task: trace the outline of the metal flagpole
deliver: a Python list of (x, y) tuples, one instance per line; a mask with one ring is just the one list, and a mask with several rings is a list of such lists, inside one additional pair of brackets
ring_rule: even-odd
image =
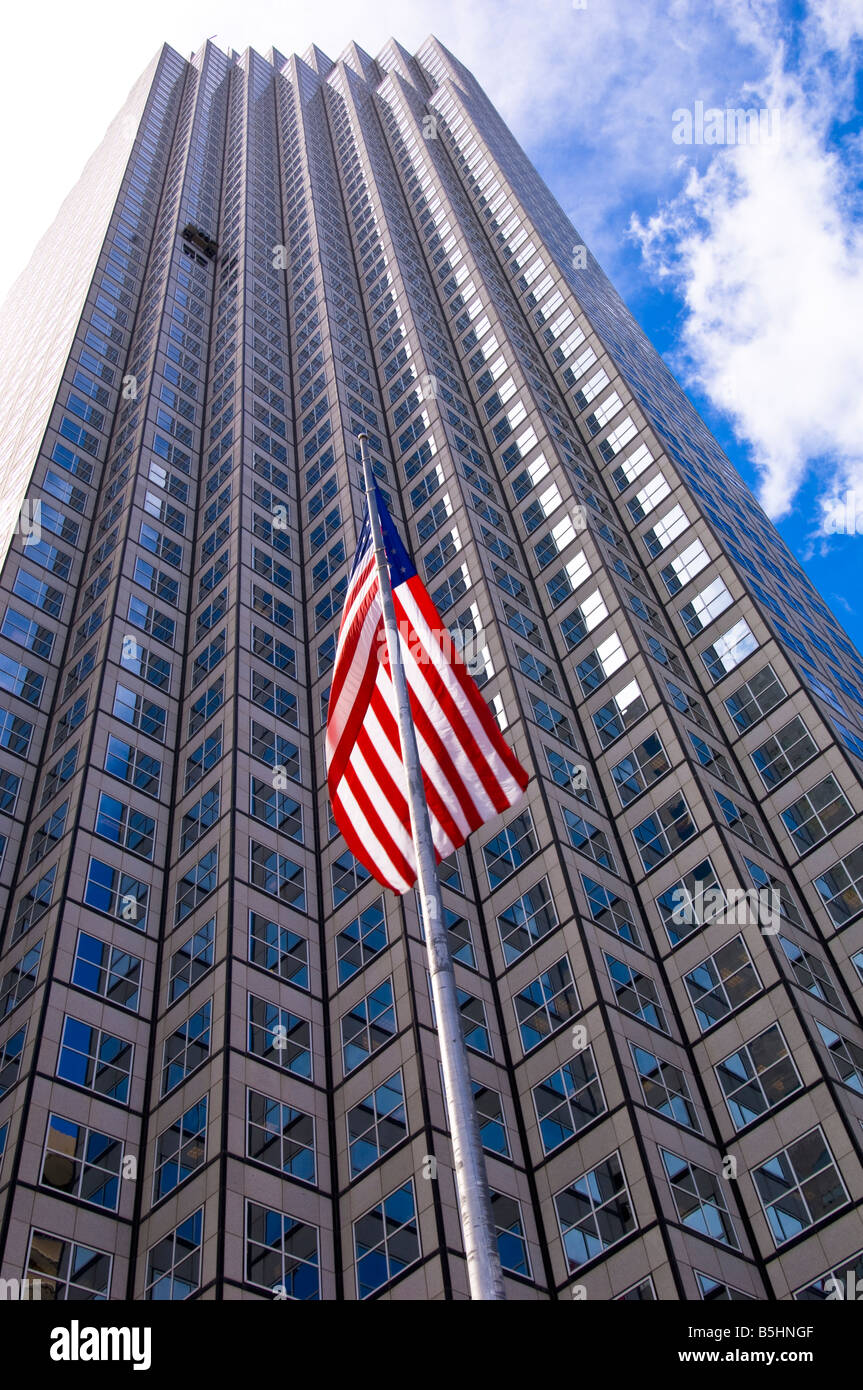
[(365, 433), (359, 439), (382, 608), (406, 782), (434, 1004), (449, 1117), (455, 1173), (471, 1298), (478, 1300), (505, 1300), (504, 1284), (491, 1211), (485, 1162), (458, 1006), (454, 968), (445, 923), (430, 822), (395, 613), (393, 598)]

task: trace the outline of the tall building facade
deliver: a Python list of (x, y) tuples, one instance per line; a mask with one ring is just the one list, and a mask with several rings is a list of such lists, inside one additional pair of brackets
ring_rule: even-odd
[(38, 1280), (42, 1298), (460, 1299), (467, 1290), (426, 961), (415, 897), (385, 894), (346, 850), (328, 812), (323, 731), (339, 618), (363, 506), (357, 436), (367, 430), (376, 475), (422, 575), (531, 780), (522, 804), (474, 836), (440, 871), (509, 1299), (814, 1299), (863, 1269), (863, 662), (645, 337), (472, 75), (433, 37), (412, 56), (393, 40), (374, 59), (352, 43), (341, 56), (161, 51), (137, 85), (3, 309), (3, 562), (0, 601), (0, 1276)]

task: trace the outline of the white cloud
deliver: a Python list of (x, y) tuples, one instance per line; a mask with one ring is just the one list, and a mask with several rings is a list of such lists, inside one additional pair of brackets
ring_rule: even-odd
[(860, 35), (863, 30), (863, 0), (821, 0), (812, 9), (809, 22), (819, 30), (826, 48), (834, 50), (845, 50), (854, 37)]
[[(781, 137), (777, 144), (719, 148), (703, 171), (692, 170), (682, 191), (645, 222), (633, 217), (632, 227), (650, 266), (682, 294), (686, 309), (681, 332), (682, 370), (729, 418), (740, 439), (748, 441), (761, 476), (761, 501), (775, 519), (787, 514), (813, 466), (818, 468), (820, 492), (814, 525), (821, 525), (848, 488), (863, 491), (863, 396), (859, 383), (860, 324), (863, 320), (863, 237), (854, 223), (841, 157), (826, 144), (831, 123), (841, 112), (851, 69), (849, 43), (863, 26), (863, 4), (832, 2), (805, 26), (801, 64), (791, 72), (771, 21), (765, 21), (765, 70), (759, 89), (763, 103), (781, 109)], [(729, 15), (737, 24), (751, 26), (756, 7), (738, 2)]]

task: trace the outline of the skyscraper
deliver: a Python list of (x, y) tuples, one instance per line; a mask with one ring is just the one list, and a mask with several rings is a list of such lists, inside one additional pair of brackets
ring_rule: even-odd
[(414, 894), (385, 894), (348, 853), (327, 808), (323, 744), (329, 676), (363, 502), (356, 436), (367, 430), (377, 478), (421, 574), (531, 780), (522, 801), (440, 868), (509, 1299), (823, 1299), (850, 1268), (863, 1275), (863, 786), (863, 663), (469, 72), (433, 37), (412, 56), (393, 40), (374, 59), (352, 43), (338, 59), (202, 49), (188, 61), (166, 46), (143, 75), (5, 304), (0, 419), (4, 512), (0, 656), (3, 925), (0, 954), (0, 1277), (40, 1280), (42, 1298), (465, 1298), (466, 1284), (426, 963)]

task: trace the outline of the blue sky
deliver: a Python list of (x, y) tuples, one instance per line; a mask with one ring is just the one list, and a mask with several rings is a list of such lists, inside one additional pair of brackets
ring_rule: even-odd
[[(27, 63), (8, 64), (0, 94), (0, 129), (4, 130), (7, 184), (20, 192), (15, 216), (0, 227), (0, 295), (16, 276), (140, 71), (164, 39), (186, 54), (210, 36), (223, 46), (302, 52), (313, 40), (334, 58), (352, 37), (373, 54), (392, 33), (411, 49), (433, 31), (475, 72), (562, 204), (858, 647), (863, 645), (863, 535), (852, 534), (857, 514), (863, 533), (863, 189), (860, 179), (863, 0), (530, 0), (381, 0), (367, 10), (345, 0), (246, 0), (238, 10), (233, 0), (156, 0), (126, 16), (112, 0), (88, 0), (82, 8), (48, 0), (40, 7), (18, 6), (5, 21), (7, 50), (39, 53), (39, 82)], [(674, 114), (699, 102), (706, 108), (762, 108), (779, 113), (778, 137), (755, 145), (680, 145), (673, 140)]]

